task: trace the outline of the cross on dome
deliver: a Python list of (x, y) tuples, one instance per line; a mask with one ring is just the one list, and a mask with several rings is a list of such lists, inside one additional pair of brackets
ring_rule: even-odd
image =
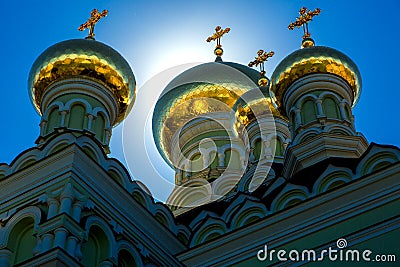
[(101, 12), (98, 11), (98, 9), (94, 9), (91, 11), (91, 15), (90, 17), (85, 23), (81, 24), (79, 28), (77, 29), (80, 31), (84, 31), (85, 29), (89, 29), (89, 33), (87, 37), (89, 39), (94, 39), (95, 34), (94, 33), (94, 28), (96, 24), (100, 19), (104, 17), (108, 14), (108, 10), (104, 10)]
[(261, 49), (257, 52), (257, 56), (254, 61), (249, 62), (248, 66), (251, 67), (256, 66), (260, 66), (260, 73), (261, 77), (258, 82), (260, 86), (265, 86), (268, 84), (268, 80), (265, 77), (264, 63), (271, 57), (275, 54), (274, 53), (273, 51), (268, 52), (268, 53)]
[(209, 36), (206, 40), (207, 42), (216, 41), (216, 47), (214, 51), (215, 55), (219, 56), (218, 57), (222, 56), (223, 52), (222, 46), (220, 40), (222, 36), (230, 31), (230, 28), (228, 28), (222, 29), (221, 26), (217, 26), (215, 29), (215, 33), (211, 36)]
[(289, 24), (288, 27), (289, 30), (293, 30), (296, 26), (298, 28), (303, 27), (303, 47), (307, 47), (312, 46), (314, 45), (314, 41), (310, 38), (311, 34), (309, 33), (308, 24), (312, 19), (315, 16), (319, 15), (321, 11), (319, 8), (314, 9), (314, 11), (309, 10), (308, 11), (306, 7), (302, 7), (299, 11), (300, 16), (296, 18), (296, 21)]

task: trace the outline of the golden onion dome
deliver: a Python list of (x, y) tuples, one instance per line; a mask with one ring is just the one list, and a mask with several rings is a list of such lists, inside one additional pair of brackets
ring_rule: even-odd
[(309, 74), (320, 73), (327, 73), (336, 75), (344, 79), (349, 84), (353, 91), (353, 101), (352, 106), (354, 106), (357, 102), (361, 92), (361, 76), (357, 66), (350, 58), (341, 52), (332, 48), (321, 46), (311, 46), (302, 48), (294, 52), (281, 61), (272, 74), (271, 79), (270, 93), (274, 103), (283, 114), (286, 114), (282, 106), (282, 102), (285, 92), (293, 82), (302, 77)]
[(171, 146), (173, 137), (185, 125), (191, 120), (200, 116), (215, 112), (231, 112), (234, 105), (240, 96), (244, 93), (256, 87), (258, 82), (259, 76), (258, 72), (246, 66), (231, 62), (216, 61), (208, 63), (201, 64), (183, 72), (171, 81), (162, 92), (155, 106), (152, 122), (153, 128), (153, 136), (158, 150), (166, 162), (172, 166), (171, 157)]
[(88, 77), (97, 81), (102, 82), (115, 98), (118, 104), (118, 116), (114, 125), (122, 121), (130, 104), (134, 102), (136, 84), (134, 75), (127, 61), (115, 50), (109, 46), (97, 41), (93, 39), (74, 39), (60, 42), (48, 48), (36, 59), (30, 71), (28, 83), (31, 99), (38, 113), (42, 116), (41, 104), (43, 95), (50, 84), (59, 80), (71, 77), (82, 76)]
[(264, 117), (279, 118), (285, 121), (289, 120), (280, 113), (273, 104), (269, 94), (267, 87), (256, 88), (249, 91), (245, 93), (238, 99), (234, 105), (233, 110), (235, 117), (235, 127), (238, 132), (241, 132), (241, 129), (246, 127), (256, 120)]

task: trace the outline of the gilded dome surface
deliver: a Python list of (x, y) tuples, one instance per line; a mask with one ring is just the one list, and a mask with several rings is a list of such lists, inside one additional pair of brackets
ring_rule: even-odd
[(47, 87), (52, 83), (60, 79), (77, 76), (84, 76), (103, 82), (114, 96), (117, 101), (119, 106), (118, 117), (115, 123), (116, 124), (122, 121), (129, 106), (134, 101), (136, 84), (134, 75), (127, 61), (115, 50), (109, 46), (92, 39), (73, 39), (60, 42), (46, 49), (34, 62), (29, 74), (28, 85), (32, 101), (39, 114), (41, 114), (41, 101)]
[(260, 76), (258, 72), (246, 66), (240, 64), (229, 62), (212, 62), (202, 64), (194, 67), (186, 71), (179, 75), (170, 82), (163, 91), (160, 96), (155, 107), (152, 121), (154, 138), (157, 148), (164, 159), (171, 165), (171, 145), (174, 135), (190, 120), (208, 113), (217, 112), (230, 112), (238, 98), (244, 93), (256, 87)]
[(361, 76), (355, 63), (347, 56), (341, 52), (332, 48), (321, 46), (312, 46), (297, 50), (281, 61), (274, 71), (271, 78), (271, 88), (270, 92), (275, 105), (283, 112), (282, 105), (282, 100), (285, 92), (294, 81), (306, 75), (316, 73), (330, 73), (341, 77), (349, 84), (353, 91), (353, 107), (356, 103), (361, 93)]
[(281, 115), (277, 109), (274, 106), (270, 97), (267, 87), (262, 87), (259, 89), (253, 89), (245, 93), (238, 99), (234, 105), (233, 110), (235, 114), (235, 126), (238, 131), (243, 127), (247, 127), (252, 122), (263, 117), (273, 116), (274, 118), (278, 117), (284, 120), (287, 120), (287, 118)]

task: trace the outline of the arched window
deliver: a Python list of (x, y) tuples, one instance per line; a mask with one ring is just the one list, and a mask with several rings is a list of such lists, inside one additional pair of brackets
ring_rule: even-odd
[(300, 200), (302, 199), (293, 199), (289, 201), (288, 201), (285, 206), (284, 208), (287, 208), (295, 205), (303, 201)]
[(34, 227), (34, 222), (33, 218), (25, 218), (18, 222), (13, 228), (10, 233), (8, 240), (8, 248), (13, 252), (11, 260), (12, 265), (14, 265), (33, 257), (33, 251), (36, 245), (36, 239), (33, 235)]
[(157, 212), (154, 216), (155, 219), (162, 224), (168, 227), (169, 227), (169, 224), (167, 219), (164, 214), (160, 213), (162, 212)]
[(91, 148), (87, 146), (83, 146), (82, 148), (86, 153), (90, 157), (95, 161), (98, 161), (98, 158), (94, 152), (92, 148), (91, 150)]
[(61, 120), (61, 116), (58, 109), (56, 108), (55, 108), (51, 110), (48, 116), (48, 119), (46, 127), (46, 131), (45, 133), (47, 134), (53, 131), (55, 127), (60, 127)]
[(257, 139), (254, 144), (254, 149), (253, 154), (254, 152), (255, 159), (259, 160), (261, 156), (262, 148), (262, 141), (261, 139)]
[(225, 160), (224, 164), (227, 168), (229, 164), (229, 167), (232, 169), (241, 169), (240, 155), (239, 154), (236, 150), (228, 149), (225, 153)]
[(323, 108), (324, 112), (327, 117), (327, 118), (331, 118), (340, 119), (340, 113), (336, 101), (329, 97), (326, 97), (323, 101)]
[(202, 155), (200, 153), (196, 153), (191, 159), (191, 173), (196, 173), (202, 170), (203, 170), (204, 165)]
[(316, 108), (313, 100), (306, 100), (303, 104), (301, 110), (302, 117), (302, 121), (304, 125), (312, 121), (316, 120)]
[(110, 246), (109, 241), (105, 233), (100, 227), (96, 226), (90, 227), (88, 239), (86, 243), (82, 247), (82, 252), (84, 256), (82, 259), (82, 265), (86, 267), (93, 267), (100, 266), (100, 263), (105, 260), (109, 257)]
[(212, 161), (210, 165), (211, 170), (212, 169), (216, 169), (218, 166), (219, 160), (216, 152), (214, 151), (213, 150), (210, 154), (210, 160), (212, 160)]
[(275, 151), (275, 156), (283, 156), (284, 152), (284, 149), (281, 140), (277, 137), (275, 137), (271, 139), (270, 143), (272, 151)]
[(346, 184), (345, 183), (343, 180), (339, 180), (337, 181), (336, 181), (330, 184), (328, 188), (326, 189), (328, 190), (341, 186), (342, 184)]
[(134, 258), (127, 250), (123, 249), (119, 251), (118, 256), (118, 267), (136, 267), (137, 265)]
[(122, 184), (122, 180), (120, 176), (114, 171), (109, 171), (109, 174), (111, 178), (119, 184)]
[(101, 141), (102, 142), (104, 142), (104, 138), (105, 124), (106, 121), (104, 115), (100, 113), (101, 114), (98, 114), (96, 118), (93, 122), (94, 122), (93, 129), (94, 133), (95, 132), (97, 139)]
[(84, 128), (85, 114), (85, 109), (82, 105), (78, 104), (72, 105), (69, 117), (69, 128), (82, 130)]

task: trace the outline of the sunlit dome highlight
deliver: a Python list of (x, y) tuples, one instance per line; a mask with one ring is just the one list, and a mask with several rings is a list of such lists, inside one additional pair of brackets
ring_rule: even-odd
[(42, 115), (41, 104), (42, 98), (49, 85), (62, 79), (83, 76), (105, 84), (115, 98), (118, 104), (118, 114), (114, 126), (123, 120), (130, 105), (135, 100), (135, 91), (136, 84), (135, 77), (127, 61), (115, 50), (109, 46), (92, 39), (73, 39), (60, 42), (46, 49), (34, 62), (29, 75), (28, 83), (31, 99), (38, 113)]

